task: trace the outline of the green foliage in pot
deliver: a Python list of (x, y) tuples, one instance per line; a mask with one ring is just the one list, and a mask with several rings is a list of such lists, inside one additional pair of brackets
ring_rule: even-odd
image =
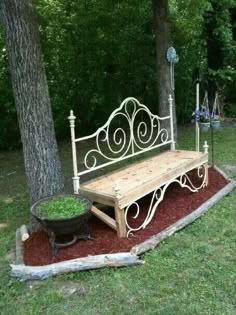
[(88, 205), (86, 201), (79, 199), (81, 198), (70, 196), (57, 196), (51, 199), (47, 200), (46, 200), (41, 203), (38, 208), (38, 214), (41, 218), (45, 218), (53, 220), (54, 219), (65, 219), (74, 217), (80, 215), (84, 214), (88, 209)]

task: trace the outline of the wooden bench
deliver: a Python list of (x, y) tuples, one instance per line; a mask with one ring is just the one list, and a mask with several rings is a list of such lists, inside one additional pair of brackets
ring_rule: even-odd
[[(115, 220), (93, 205), (91, 212), (116, 231), (119, 237), (128, 237), (129, 234), (146, 227), (151, 221), (159, 203), (163, 200), (166, 189), (170, 184), (175, 182), (179, 183), (181, 187), (186, 187), (194, 193), (208, 184), (208, 146), (206, 141), (204, 147), (204, 153), (192, 151), (176, 150), (175, 146), (173, 124), (172, 103), (173, 101), (170, 95), (169, 101), (170, 115), (165, 117), (160, 117), (151, 113), (147, 107), (140, 103), (134, 98), (128, 98), (123, 101), (119, 108), (114, 111), (110, 116), (107, 122), (92, 135), (80, 138), (75, 138), (75, 117), (71, 111), (69, 116), (71, 131), (73, 165), (74, 175), (73, 179), (74, 189), (74, 193), (86, 196), (94, 203), (94, 202), (114, 207), (115, 211)], [(171, 149), (160, 154), (145, 159), (84, 183), (80, 185), (80, 176), (107, 166), (149, 151), (165, 145), (170, 145)], [(136, 218), (141, 210), (138, 202), (143, 197), (152, 193), (151, 201), (149, 207), (146, 218), (140, 226), (136, 227), (129, 226), (128, 218), (128, 213), (132, 205), (136, 210)], [(94, 144), (95, 148), (90, 149), (83, 157), (83, 163), (86, 169), (78, 172), (77, 157), (77, 144), (94, 138)], [(201, 180), (197, 187), (191, 180), (187, 173), (196, 168), (198, 176)], [(111, 125), (114, 119), (123, 121), (122, 126), (116, 126), (110, 135)], [(124, 122), (126, 122), (128, 127), (124, 128)], [(165, 127), (167, 122), (169, 122), (169, 128)], [(103, 159), (99, 163), (99, 157)]]

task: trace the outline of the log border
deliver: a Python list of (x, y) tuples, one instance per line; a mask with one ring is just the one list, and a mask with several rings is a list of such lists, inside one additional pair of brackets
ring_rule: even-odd
[(144, 261), (140, 260), (139, 256), (127, 252), (124, 253), (118, 253), (112, 254), (91, 256), (55, 263), (49, 265), (41, 266), (28, 266), (24, 264), (11, 264), (11, 276), (19, 278), (23, 281), (28, 280), (44, 280), (52, 276), (65, 273), (97, 269), (108, 267), (123, 267), (135, 265), (144, 264)]
[[(11, 276), (18, 278), (23, 281), (28, 280), (43, 280), (55, 275), (64, 273), (88, 270), (97, 269), (108, 267), (120, 267), (144, 264), (144, 260), (140, 260), (139, 256), (150, 250), (155, 248), (164, 240), (176, 232), (182, 229), (196, 220), (206, 213), (210, 208), (236, 188), (236, 181), (231, 180), (228, 184), (190, 214), (174, 223), (174, 224), (140, 244), (137, 245), (131, 248), (130, 252), (91, 256), (65, 261), (44, 266), (28, 266), (23, 263), (23, 243), (21, 237), (20, 229), (16, 229), (16, 259), (15, 264), (11, 264)], [(218, 168), (216, 169), (227, 179), (229, 178)]]
[(19, 227), (16, 231), (15, 242), (15, 263), (16, 265), (20, 265), (24, 264), (24, 247), (21, 236), (20, 228)]

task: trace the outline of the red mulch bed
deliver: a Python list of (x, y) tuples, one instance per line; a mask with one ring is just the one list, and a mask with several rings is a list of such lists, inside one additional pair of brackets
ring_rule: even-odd
[[(180, 219), (188, 215), (216, 193), (228, 183), (226, 179), (214, 169), (209, 169), (209, 183), (208, 187), (201, 190), (197, 193), (191, 193), (187, 188), (182, 188), (177, 184), (171, 184), (167, 190), (164, 199), (159, 205), (154, 217), (146, 229), (136, 232), (127, 239), (118, 239), (115, 231), (110, 228), (97, 218), (92, 217), (90, 224), (92, 240), (84, 241), (79, 241), (73, 245), (66, 248), (59, 249), (54, 261), (56, 262), (83, 257), (90, 255), (106, 254), (110, 253), (125, 252), (129, 251), (133, 246), (142, 242), (166, 228)], [(45, 231), (41, 230), (33, 233), (25, 243), (24, 248), (24, 254), (25, 264), (33, 266), (52, 264), (51, 249), (48, 236)], [(136, 224), (141, 224), (145, 218), (150, 200), (150, 195), (141, 200), (142, 206), (140, 216), (135, 220)], [(193, 179), (193, 174), (190, 175)]]

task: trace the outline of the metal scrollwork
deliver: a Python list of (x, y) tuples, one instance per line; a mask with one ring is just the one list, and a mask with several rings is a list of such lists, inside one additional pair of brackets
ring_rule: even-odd
[[(161, 127), (161, 121), (166, 120), (170, 120), (172, 116), (161, 117), (152, 114), (148, 108), (144, 105), (139, 103), (137, 99), (131, 97), (124, 100), (118, 109), (115, 110), (110, 116), (107, 122), (93, 134), (89, 136), (75, 139), (75, 142), (79, 142), (90, 139), (95, 138), (95, 148), (88, 151), (84, 157), (84, 163), (86, 170), (77, 174), (81, 175), (102, 167), (138, 154), (163, 145), (171, 143), (171, 136), (168, 130)], [(119, 127), (113, 130), (111, 126), (115, 118), (125, 121), (126, 126)], [(147, 119), (139, 121), (137, 116), (146, 116)], [(100, 165), (98, 157), (106, 161), (106, 162)]]
[(188, 188), (192, 192), (198, 192), (202, 188), (206, 186), (207, 182), (207, 174), (205, 165), (202, 165), (197, 168), (197, 176), (200, 181), (201, 182), (197, 185), (193, 183), (188, 174), (183, 174), (178, 178), (172, 180), (168, 182), (163, 186), (158, 188), (153, 192), (151, 200), (146, 217), (142, 223), (142, 224), (137, 227), (133, 227), (129, 224), (128, 219), (128, 214), (130, 211), (130, 209), (135, 207), (135, 215), (131, 219), (137, 219), (140, 213), (140, 207), (137, 201), (134, 202), (128, 205), (125, 210), (125, 220), (128, 232), (127, 233), (127, 237), (134, 232), (145, 228), (151, 221), (153, 217), (160, 202), (163, 200), (165, 192), (169, 185), (176, 182), (183, 188)]

